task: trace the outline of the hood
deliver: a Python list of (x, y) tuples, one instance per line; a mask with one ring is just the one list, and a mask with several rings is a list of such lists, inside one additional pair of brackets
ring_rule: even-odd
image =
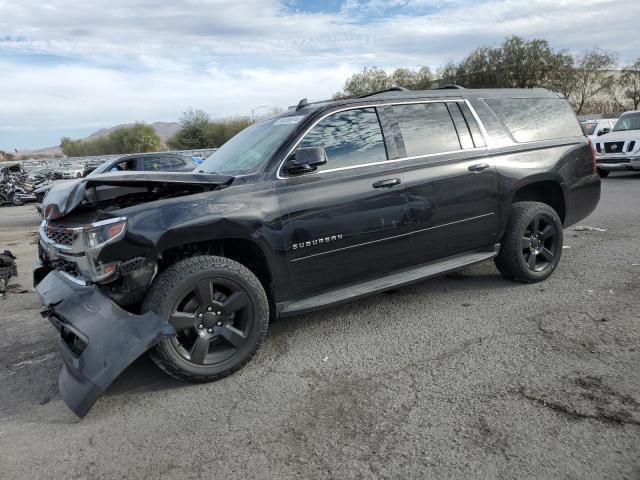
[(596, 137), (596, 142), (599, 143), (603, 142), (620, 141), (633, 140), (640, 139), (640, 130), (626, 130), (622, 131), (615, 131)]
[(53, 185), (44, 199), (42, 207), (45, 219), (51, 220), (65, 216), (81, 205), (94, 205), (117, 206), (126, 199), (135, 203), (142, 203), (159, 199), (193, 194), (220, 188), (230, 185), (235, 178), (231, 176), (215, 174), (171, 172), (120, 172), (96, 175), (75, 181)]

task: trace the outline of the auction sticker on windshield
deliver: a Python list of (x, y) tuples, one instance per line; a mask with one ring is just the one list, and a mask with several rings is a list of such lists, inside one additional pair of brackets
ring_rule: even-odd
[(276, 125), (280, 125), (295, 124), (297, 123), (304, 118), (304, 115), (300, 115), (298, 116), (294, 116), (284, 117), (277, 120), (273, 123), (274, 127)]

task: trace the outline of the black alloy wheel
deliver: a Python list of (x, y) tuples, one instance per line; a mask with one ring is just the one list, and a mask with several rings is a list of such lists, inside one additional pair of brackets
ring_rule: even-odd
[(243, 265), (229, 258), (202, 255), (192, 257), (179, 261), (162, 272), (155, 281), (142, 307), (142, 311), (155, 313), (168, 321), (175, 329), (177, 335), (163, 340), (149, 352), (151, 359), (165, 372), (178, 379), (190, 382), (209, 382), (225, 377), (242, 367), (254, 356), (267, 332), (269, 317), (269, 301), (263, 285), (253, 272)]
[(201, 365), (211, 365), (227, 361), (243, 347), (253, 326), (253, 308), (247, 295), (240, 285), (228, 279), (222, 278), (206, 278), (198, 281), (174, 303), (169, 321), (178, 334), (171, 339), (171, 345), (179, 355), (192, 364)]
[(540, 202), (524, 201), (514, 203), (511, 207), (511, 212), (500, 245), (500, 251), (494, 261), (499, 271), (508, 278), (525, 283), (532, 283), (544, 280), (553, 273), (559, 262), (562, 254), (563, 236), (563, 225), (556, 211), (550, 205)]
[(522, 255), (529, 269), (536, 272), (540, 272), (547, 268), (552, 264), (558, 248), (557, 236), (557, 232), (553, 222), (542, 216), (538, 215), (532, 219), (526, 230), (522, 239)]

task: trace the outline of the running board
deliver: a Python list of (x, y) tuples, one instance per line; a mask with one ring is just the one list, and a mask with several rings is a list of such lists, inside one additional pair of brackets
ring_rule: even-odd
[(281, 316), (304, 313), (324, 307), (343, 303), (353, 299), (413, 283), (418, 281), (457, 270), (466, 266), (492, 259), (499, 253), (500, 244), (496, 244), (493, 250), (476, 251), (454, 256), (389, 275), (378, 279), (367, 281), (327, 292), (314, 296), (295, 301), (278, 304), (278, 311)]

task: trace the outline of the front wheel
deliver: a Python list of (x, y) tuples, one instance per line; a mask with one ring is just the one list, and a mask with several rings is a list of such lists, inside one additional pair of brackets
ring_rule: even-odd
[(164, 340), (150, 351), (150, 357), (163, 371), (180, 380), (192, 382), (205, 382), (217, 380), (234, 372), (247, 363), (255, 353), (266, 333), (269, 315), (269, 305), (265, 291), (257, 277), (248, 269), (237, 262), (226, 258), (213, 256), (195, 256), (181, 261), (170, 267), (159, 276), (143, 304), (143, 311), (152, 311), (167, 319), (176, 331), (176, 336)]
[(610, 172), (611, 171), (600, 169), (602, 168), (597, 168), (597, 172), (601, 178), (606, 178), (609, 176)]
[(532, 283), (544, 280), (551, 275), (557, 266), (561, 256), (563, 241), (563, 233), (562, 224), (556, 211), (548, 205), (540, 202), (518, 202), (513, 204), (499, 254), (495, 259), (495, 263), (500, 272), (508, 278), (525, 283)]

